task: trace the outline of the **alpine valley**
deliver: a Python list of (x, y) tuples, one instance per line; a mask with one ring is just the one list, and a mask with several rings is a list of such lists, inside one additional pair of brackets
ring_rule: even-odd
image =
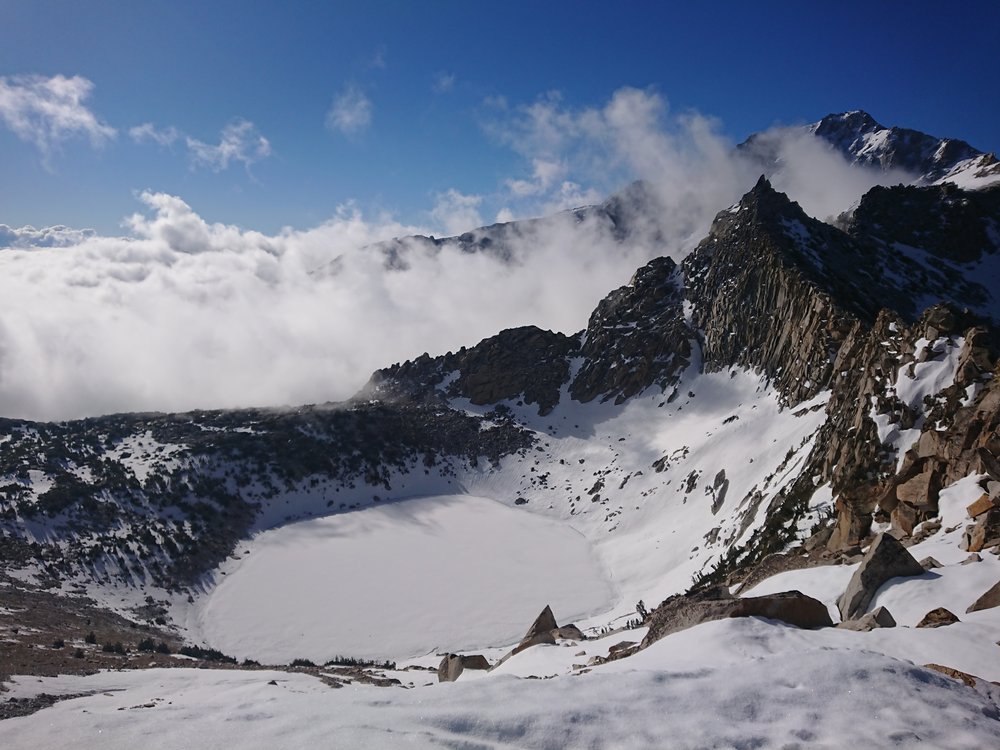
[[(881, 125), (865, 112), (846, 112), (797, 129), (751, 136), (732, 155), (761, 175), (734, 206), (721, 205), (707, 234), (688, 248), (667, 247), (597, 305), (585, 329), (571, 336), (531, 326), (504, 330), (474, 345), (386, 366), (349, 401), (296, 407), (114, 415), (52, 423), (0, 418), (0, 740), (4, 747), (46, 747), (68, 726), (84, 746), (103, 747), (574, 747), (999, 747), (1000, 725), (1000, 161), (963, 142)], [(372, 246), (390, 269), (445, 245), (507, 259), (511, 237), (542, 236), (549, 225), (602, 225), (610, 243), (653, 242), (662, 216), (675, 214), (654, 183), (635, 182), (603, 203), (533, 220), (488, 226), (453, 238), (408, 237)], [(797, 138), (819, 143), (847, 169), (903, 177), (899, 183), (875, 186), (838, 217), (812, 217), (779, 189), (786, 164), (782, 145)]]

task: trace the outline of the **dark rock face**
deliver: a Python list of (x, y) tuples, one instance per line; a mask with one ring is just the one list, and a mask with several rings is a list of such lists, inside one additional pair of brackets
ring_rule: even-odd
[(882, 584), (894, 577), (922, 575), (925, 571), (903, 546), (889, 534), (884, 533), (877, 536), (837, 603), (843, 620), (851, 620), (865, 611), (872, 598)]
[(614, 291), (601, 301), (591, 316), (580, 352), (586, 358), (569, 390), (575, 401), (588, 402), (599, 397), (604, 401), (614, 398), (618, 404), (656, 383), (663, 391), (677, 380), (676, 376), (690, 363), (690, 341), (694, 334), (686, 324), (683, 313), (683, 298), (676, 264), (670, 258), (658, 258), (638, 270), (629, 284)]
[(702, 333), (705, 367), (711, 371), (739, 364), (766, 374), (791, 405), (809, 398), (832, 384), (835, 360), (843, 348), (874, 325), (881, 306), (910, 309), (911, 299), (896, 288), (894, 279), (880, 271), (880, 260), (852, 236), (807, 216), (798, 205), (777, 191), (764, 178), (733, 208), (718, 214), (709, 235), (682, 264), (687, 299), (693, 304), (693, 321)]
[[(558, 402), (560, 388), (569, 376), (568, 357), (579, 349), (576, 340), (557, 333), (529, 326), (505, 331), (484, 340), (474, 347), (433, 359), (426, 355), (376, 372), (357, 398), (382, 399), (390, 401), (443, 403), (445, 398), (466, 397), (475, 405), (493, 404), (506, 399), (523, 398), (524, 402), (538, 405), (539, 414), (547, 415)], [(457, 372), (457, 377), (442, 387), (447, 376)]]
[(648, 622), (649, 630), (640, 647), (644, 648), (669, 634), (690, 628), (703, 623), (721, 619), (754, 616), (777, 620), (803, 628), (827, 627), (833, 624), (826, 607), (823, 603), (798, 591), (791, 591), (756, 597), (734, 598), (722, 587), (695, 594), (675, 595), (665, 600), (650, 614)]
[(938, 186), (919, 187), (913, 186), (874, 187), (866, 193), (850, 217), (846, 231), (854, 237), (891, 237), (893, 241), (923, 250), (938, 258), (961, 264), (979, 260), (983, 255), (997, 252), (1000, 241), (994, 230), (995, 222), (993, 218), (1000, 214), (1000, 189), (994, 187), (976, 191), (964, 191), (949, 183)]

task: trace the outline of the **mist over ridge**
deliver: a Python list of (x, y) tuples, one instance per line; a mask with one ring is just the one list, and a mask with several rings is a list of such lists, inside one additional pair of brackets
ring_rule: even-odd
[[(524, 157), (528, 177), (508, 180), (503, 189), (513, 208), (502, 208), (495, 219), (506, 222), (522, 216), (548, 216), (544, 221), (506, 223), (502, 252), (470, 251), (459, 243), (400, 240), (391, 259), (379, 244), (395, 238), (467, 231), (490, 222), (480, 215), (481, 201), (454, 190), (438, 197), (429, 226), (413, 226), (344, 205), (331, 219), (309, 229), (287, 228), (273, 235), (206, 220), (180, 197), (152, 191), (138, 193), (141, 210), (125, 220), (123, 236), (104, 236), (63, 227), (10, 229), (0, 236), (0, 297), (6, 301), (0, 321), (0, 415), (55, 421), (122, 411), (159, 411), (309, 403), (348, 398), (380, 367), (427, 352), (434, 354), (470, 345), (504, 328), (529, 324), (570, 334), (581, 330), (596, 303), (654, 256), (682, 259), (706, 233), (714, 216), (752, 187), (762, 167), (720, 135), (713, 119), (691, 113), (673, 114), (657, 93), (623, 87), (601, 108), (570, 110), (556, 100), (541, 100), (496, 122), (497, 135)], [(821, 220), (847, 210), (871, 186), (912, 180), (914, 175), (853, 165), (826, 143), (798, 127), (765, 133), (778, 157), (771, 182)], [(630, 207), (630, 190), (618, 194), (628, 219), (627, 227), (615, 226), (605, 210), (571, 211), (572, 207), (605, 199), (597, 187), (608, 181), (644, 180), (646, 201)]]

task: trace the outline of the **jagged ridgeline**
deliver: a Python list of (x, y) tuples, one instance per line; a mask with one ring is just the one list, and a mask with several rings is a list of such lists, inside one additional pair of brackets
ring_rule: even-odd
[[(817, 414), (817, 429), (770, 474), (785, 477), (776, 491), (755, 483), (727, 501), (728, 473), (712, 471), (702, 500), (720, 520), (706, 537), (713, 554), (697, 573), (698, 584), (720, 580), (798, 542), (837, 554), (867, 537), (874, 521), (891, 522), (902, 535), (936, 514), (938, 489), (974, 471), (1000, 479), (1000, 387), (996, 323), (1000, 318), (1000, 186), (967, 193), (951, 185), (875, 188), (833, 225), (814, 220), (763, 178), (738, 203), (718, 214), (708, 235), (680, 265), (663, 256), (638, 269), (629, 285), (613, 291), (593, 311), (585, 331), (569, 336), (532, 327), (509, 330), (451, 354), (425, 356), (378, 371), (351, 402), (289, 409), (124, 415), (52, 424), (0, 419), (0, 556), (9, 569), (40, 563), (41, 576), (154, 584), (170, 590), (196, 586), (251, 533), (293, 520), (350, 510), (451, 485), (456, 492), (470, 483), (524, 469), (526, 456), (544, 455), (555, 429), (546, 420), (573, 405), (602, 405), (608, 415), (654, 393), (664, 421), (690, 398), (685, 379), (697, 373), (749, 373), (792, 414)], [(608, 469), (598, 477), (582, 455), (558, 460), (566, 488), (585, 481), (602, 516), (589, 533), (611, 533), (631, 510), (615, 499), (632, 477), (665, 471), (673, 459), (664, 455), (612, 484)], [(510, 504), (542, 503), (565, 518), (582, 512), (576, 489), (557, 502), (542, 467)], [(835, 517), (801, 529), (811, 502), (822, 487), (836, 500)], [(690, 472), (683, 502), (700, 481), (698, 471)], [(656, 504), (658, 491), (651, 484), (640, 500)], [(987, 513), (983, 535), (996, 532)], [(614, 214), (625, 232), (626, 211)]]

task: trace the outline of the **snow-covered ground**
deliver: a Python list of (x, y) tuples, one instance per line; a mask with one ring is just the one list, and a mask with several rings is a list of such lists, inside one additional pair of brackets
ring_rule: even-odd
[[(525, 680), (510, 676), (428, 685), (405, 690), (355, 685), (336, 690), (305, 674), (178, 669), (104, 673), (86, 677), (18, 678), (13, 695), (92, 693), (87, 697), (63, 701), (39, 714), (0, 722), (0, 742), (6, 748), (72, 747), (77, 748), (273, 748), (277, 747), (548, 748), (806, 748), (885, 747), (983, 748), (1000, 746), (998, 709), (984, 693), (916, 665), (859, 648), (826, 645), (809, 639), (812, 633), (758, 620), (727, 620), (669, 636), (638, 655), (581, 674), (550, 680)], [(552, 646), (526, 650), (540, 655), (562, 647)], [(838, 633), (858, 640), (869, 634)]]
[(538, 514), (522, 512), (488, 499), (465, 495), (418, 498), (279, 527), (260, 535), (245, 546), (247, 553), (196, 608), (194, 629), (208, 644), (238, 658), (252, 658), (271, 665), (304, 657), (321, 663), (337, 656), (402, 659), (442, 650), (469, 650), (517, 640), (547, 603), (567, 622), (608, 609), (613, 600), (612, 588), (585, 538), (569, 527)]
[[(941, 491), (940, 530), (910, 549), (917, 559), (932, 555), (943, 565), (920, 577), (889, 581), (869, 606), (886, 605), (900, 626), (865, 633), (830, 628), (810, 632), (759, 619), (717, 621), (672, 634), (630, 658), (589, 666), (619, 643), (642, 641), (644, 629), (526, 649), (489, 673), (466, 670), (455, 684), (437, 684), (435, 674), (403, 668), (436, 666), (442, 652), (482, 652), (493, 664), (516, 643), (543, 606), (551, 605), (560, 624), (575, 620), (590, 633), (633, 617), (639, 598), (651, 609), (762, 524), (770, 499), (799, 474), (824, 415), (826, 393), (792, 410), (781, 408), (773, 391), (755, 374), (737, 370), (699, 375), (696, 361), (673, 394), (651, 389), (622, 405), (573, 403), (564, 392), (561, 404), (543, 418), (531, 404), (506, 403), (516, 419), (539, 438), (536, 446), (500, 462), (438, 475), (420, 470), (391, 476), (392, 492), (362, 486), (341, 492), (336, 513), (324, 499), (329, 487), (287, 493), (264, 506), (255, 535), (206, 580), (203, 592), (175, 607), (188, 636), (237, 657), (279, 664), (300, 657), (322, 662), (337, 656), (397, 659), (405, 689), (352, 684), (338, 691), (303, 673), (173, 669), (43, 679), (15, 677), (10, 695), (89, 693), (29, 716), (0, 722), (0, 747), (292, 747), (312, 745), (351, 747), (776, 747), (913, 746), (972, 748), (1000, 746), (1000, 694), (984, 680), (974, 689), (919, 666), (934, 663), (1000, 681), (1000, 608), (966, 615), (966, 608), (1000, 578), (1000, 558), (987, 552), (970, 564), (960, 546), (968, 505), (980, 495), (979, 477), (971, 476)], [(857, 566), (837, 565), (785, 572), (764, 581), (743, 595), (798, 589), (824, 602), (838, 621), (835, 603)], [(915, 407), (953, 381), (958, 346), (950, 345), (942, 359), (919, 364), (890, 383), (901, 400)], [(830, 486), (819, 487), (797, 532), (802, 539), (835, 501)], [(947, 606), (962, 622), (933, 630), (914, 627), (927, 611)], [(887, 422), (879, 435), (903, 449), (914, 437), (889, 433)], [(481, 414), (488, 408), (455, 401), (452, 406)], [(135, 443), (165, 461), (167, 452)]]

